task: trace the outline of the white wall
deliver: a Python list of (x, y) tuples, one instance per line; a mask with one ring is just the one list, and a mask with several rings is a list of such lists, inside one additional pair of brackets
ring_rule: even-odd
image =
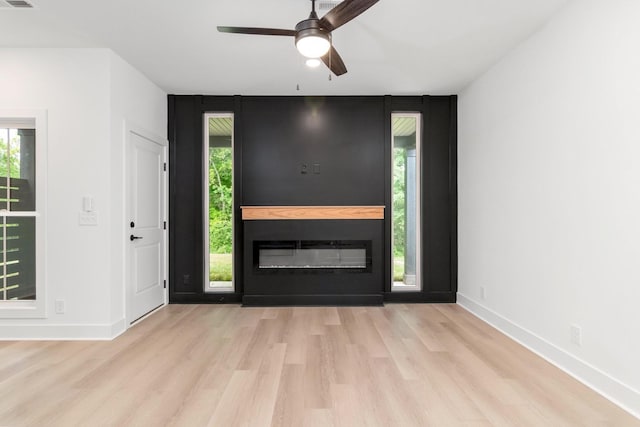
[[(459, 99), (459, 303), (499, 327), (636, 414), (640, 414), (640, 128), (640, 3), (636, 0), (579, 0), (568, 3), (548, 24), (461, 93)], [(582, 327), (582, 346), (570, 343), (570, 325)]]
[[(116, 227), (122, 227), (121, 214), (116, 211), (121, 206), (123, 132), (114, 130), (113, 122), (121, 122), (126, 115), (162, 134), (166, 134), (166, 100), (163, 93), (106, 49), (17, 49), (1, 48), (0, 53), (0, 109), (45, 109), (48, 116), (48, 152), (47, 165), (46, 297), (47, 317), (43, 319), (0, 319), (0, 338), (109, 338), (123, 330), (123, 298), (113, 301), (114, 294), (122, 295), (122, 290), (116, 291), (115, 287), (122, 287), (122, 258), (114, 259), (114, 246), (121, 244), (113, 237), (123, 233)], [(94, 196), (99, 219), (97, 226), (78, 226), (82, 196)], [(65, 299), (67, 312), (55, 315), (54, 304), (55, 299)], [(132, 82), (141, 86), (134, 89)]]

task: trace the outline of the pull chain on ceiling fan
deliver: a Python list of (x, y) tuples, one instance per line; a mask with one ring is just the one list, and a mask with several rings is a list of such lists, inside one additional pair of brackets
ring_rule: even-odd
[(309, 18), (299, 22), (294, 30), (267, 28), (217, 26), (219, 32), (257, 35), (294, 36), (297, 49), (302, 55), (308, 58), (320, 58), (334, 74), (338, 76), (346, 73), (347, 69), (342, 59), (333, 46), (331, 32), (335, 30), (358, 16), (380, 0), (345, 0), (326, 13), (322, 18), (318, 18), (315, 9), (315, 0), (312, 0), (312, 8)]

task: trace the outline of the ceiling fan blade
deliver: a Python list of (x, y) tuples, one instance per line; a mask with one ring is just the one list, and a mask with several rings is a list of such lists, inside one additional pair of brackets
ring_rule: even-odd
[(348, 22), (364, 12), (380, 0), (345, 0), (336, 6), (324, 15), (320, 20), (321, 26), (329, 31), (332, 31)]
[(281, 29), (265, 28), (243, 27), (238, 27), (218, 26), (217, 29), (220, 32), (242, 34), (266, 35), (283, 36), (295, 36), (296, 32), (293, 30)]
[(321, 57), (322, 60), (337, 77), (344, 74), (348, 71), (342, 59), (338, 53), (332, 45), (328, 53)]

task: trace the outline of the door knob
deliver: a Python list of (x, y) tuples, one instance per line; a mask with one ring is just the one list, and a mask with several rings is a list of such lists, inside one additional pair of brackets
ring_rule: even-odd
[(138, 236), (130, 235), (130, 241), (134, 241), (138, 239), (142, 239), (144, 237)]

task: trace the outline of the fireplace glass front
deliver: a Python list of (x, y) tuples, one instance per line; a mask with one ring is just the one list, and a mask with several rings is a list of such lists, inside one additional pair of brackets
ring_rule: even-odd
[(295, 241), (254, 241), (254, 266), (257, 271), (291, 270), (298, 271), (355, 272), (366, 272), (371, 271), (371, 241), (333, 241), (311, 240), (299, 240)]

